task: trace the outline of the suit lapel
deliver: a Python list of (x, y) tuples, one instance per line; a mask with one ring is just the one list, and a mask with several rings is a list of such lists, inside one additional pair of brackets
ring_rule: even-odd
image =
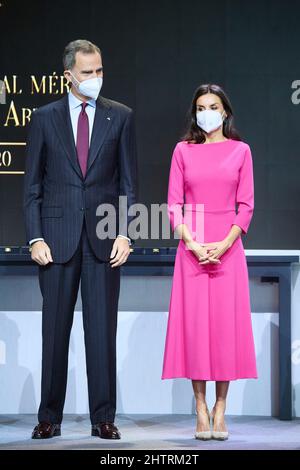
[(56, 131), (62, 145), (69, 159), (71, 164), (78, 175), (82, 178), (83, 177), (78, 159), (77, 154), (76, 146), (75, 145), (72, 126), (69, 108), (68, 99), (68, 95), (66, 95), (58, 102), (58, 106), (54, 107), (54, 118), (53, 120)]
[(107, 101), (100, 96), (96, 102), (96, 108), (91, 139), (88, 159), (87, 170), (87, 174), (95, 160), (100, 153), (101, 148), (103, 144), (108, 131), (112, 123), (113, 117), (111, 111), (111, 107)]

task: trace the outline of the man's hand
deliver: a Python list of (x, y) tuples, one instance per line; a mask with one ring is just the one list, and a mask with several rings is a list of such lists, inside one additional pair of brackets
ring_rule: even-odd
[(202, 246), (203, 246), (208, 250), (209, 254), (209, 255), (208, 259), (200, 262), (199, 264), (207, 264), (210, 262), (214, 263), (233, 245), (226, 239), (224, 239), (224, 240), (216, 242), (207, 243), (203, 243)]
[(32, 244), (31, 259), (41, 265), (46, 265), (50, 262), (54, 262), (51, 255), (51, 251), (48, 245), (43, 241), (37, 241)]
[(130, 246), (128, 240), (122, 237), (117, 237), (115, 241), (114, 242), (112, 250), (110, 256), (111, 260), (110, 261), (111, 267), (116, 267), (121, 265), (126, 262), (128, 257), (130, 253)]

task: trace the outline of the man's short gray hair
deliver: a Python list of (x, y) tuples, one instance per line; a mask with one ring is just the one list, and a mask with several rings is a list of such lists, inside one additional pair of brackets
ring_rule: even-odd
[(75, 57), (77, 52), (81, 52), (85, 54), (93, 53), (98, 52), (102, 56), (100, 48), (91, 42), (87, 40), (83, 39), (79, 39), (71, 42), (65, 47), (63, 55), (63, 62), (64, 70), (68, 70), (72, 69), (76, 61)]

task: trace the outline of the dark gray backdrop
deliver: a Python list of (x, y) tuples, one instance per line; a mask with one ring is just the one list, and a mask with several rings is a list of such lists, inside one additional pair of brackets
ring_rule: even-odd
[[(255, 173), (255, 212), (248, 235), (244, 239), (246, 248), (266, 248), (299, 249), (300, 241), (300, 151), (300, 106), (292, 102), (292, 83), (300, 78), (299, 28), (300, 22), (300, 1), (258, 0), (216, 0), (212, 2), (197, 0), (116, 0), (30, 1), (3, 0), (0, 10), (0, 76), (17, 74), (24, 89), (24, 95), (9, 97), (8, 102), (13, 99), (18, 107), (27, 106), (37, 107), (57, 97), (31, 97), (28, 92), (29, 75), (62, 73), (61, 56), (65, 44), (74, 39), (87, 38), (99, 45), (103, 53), (104, 75), (103, 95), (125, 103), (134, 108), (136, 113), (139, 159), (140, 201), (149, 204), (166, 202), (169, 166), (173, 147), (181, 137), (186, 113), (195, 89), (201, 83), (213, 82), (223, 86), (231, 99), (234, 108), (237, 126), (244, 140), (252, 147)], [(23, 175), (0, 175), (0, 245), (23, 245), (25, 241), (21, 204)], [(9, 105), (0, 105), (0, 141), (24, 141), (27, 129), (2, 126)], [(15, 150), (13, 169), (24, 170), (24, 148)], [(177, 245), (174, 241), (151, 240), (136, 245), (153, 246)]]

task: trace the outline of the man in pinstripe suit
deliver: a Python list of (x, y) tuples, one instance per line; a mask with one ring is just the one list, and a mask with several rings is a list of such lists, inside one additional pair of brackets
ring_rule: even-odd
[[(120, 283), (120, 267), (126, 260), (130, 252), (127, 228), (132, 218), (128, 216), (126, 223), (119, 223), (119, 196), (127, 198), (127, 208), (137, 201), (137, 163), (134, 119), (132, 110), (123, 104), (99, 96), (103, 77), (102, 54), (97, 46), (86, 40), (77, 40), (69, 43), (65, 49), (63, 59), (65, 76), (71, 85), (71, 91), (61, 99), (36, 110), (32, 115), (27, 142), (24, 193), (24, 210), (27, 239), (32, 247), (31, 256), (39, 265), (39, 279), (43, 300), (42, 334), (43, 338), (41, 400), (38, 415), (38, 425), (33, 429), (32, 438), (49, 438), (60, 435), (67, 380), (69, 339), (80, 280), (81, 290), (90, 413), (92, 435), (110, 439), (120, 439), (120, 432), (114, 423), (116, 407), (116, 338), (118, 303)], [(96, 228), (99, 221), (97, 207), (105, 202), (111, 204), (116, 213), (115, 230), (112, 236), (100, 237)]]

